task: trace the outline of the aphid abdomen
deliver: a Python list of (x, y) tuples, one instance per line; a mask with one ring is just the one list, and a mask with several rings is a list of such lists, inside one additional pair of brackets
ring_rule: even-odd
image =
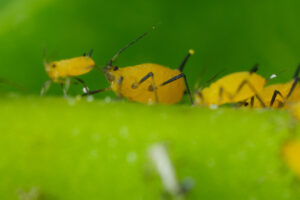
[(236, 103), (247, 99), (253, 96), (258, 93), (264, 88), (266, 81), (263, 77), (254, 73), (244, 72), (238, 72), (236, 73), (230, 74), (218, 80), (207, 88), (203, 89), (202, 94), (204, 96), (205, 104), (209, 105), (213, 104), (220, 105), (228, 103)]
[(122, 68), (118, 73), (121, 77), (120, 73), (124, 78), (120, 90), (122, 95), (130, 100), (142, 103), (148, 103), (153, 102), (154, 104), (156, 100), (152, 85), (152, 79), (145, 80), (142, 84), (137, 87), (134, 86), (146, 75), (150, 72), (153, 72), (154, 81), (158, 98), (159, 103), (168, 104), (172, 104), (180, 101), (183, 95), (184, 91), (184, 83), (182, 79), (179, 79), (165, 86), (159, 87), (160, 84), (169, 79), (181, 73), (179, 70), (173, 70), (169, 68), (160, 65), (147, 63), (130, 67)]

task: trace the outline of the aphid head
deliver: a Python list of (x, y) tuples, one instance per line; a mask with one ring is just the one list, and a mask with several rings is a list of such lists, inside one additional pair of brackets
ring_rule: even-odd
[(119, 68), (116, 66), (109, 65), (105, 67), (104, 66), (103, 71), (105, 75), (107, 80), (110, 82), (114, 81), (116, 79), (116, 75), (115, 72), (118, 71)]

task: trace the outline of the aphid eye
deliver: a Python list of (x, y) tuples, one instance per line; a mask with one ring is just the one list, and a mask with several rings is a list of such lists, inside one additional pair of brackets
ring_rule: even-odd
[(248, 106), (249, 104), (250, 103), (246, 102), (245, 101), (244, 106)]
[(56, 64), (52, 64), (52, 68), (56, 68)]
[(113, 71), (115, 71), (119, 69), (116, 65), (113, 69)]

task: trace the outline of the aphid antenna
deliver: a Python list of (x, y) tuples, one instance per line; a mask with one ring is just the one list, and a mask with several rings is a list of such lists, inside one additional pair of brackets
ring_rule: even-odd
[(198, 89), (201, 89), (206, 85), (210, 83), (214, 80), (221, 74), (227, 70), (225, 69), (223, 69), (221, 70), (214, 75), (208, 80), (203, 83), (202, 85), (203, 86)]
[(249, 72), (252, 73), (256, 73), (258, 70), (258, 63), (256, 63), (250, 70)]
[(47, 51), (45, 45), (43, 48), (43, 59), (44, 65), (48, 63), (47, 60)]
[(91, 57), (93, 53), (93, 51), (95, 50), (91, 49), (88, 54), (88, 57)]
[(202, 70), (201, 70), (199, 75), (196, 81), (196, 83), (194, 87), (194, 89), (195, 91), (199, 89), (199, 84), (202, 80), (205, 73), (206, 73), (207, 67), (203, 67)]
[(29, 91), (24, 87), (14, 82), (1, 78), (0, 79), (0, 83), (3, 83), (10, 86), (15, 88), (24, 92), (25, 92)]
[(112, 58), (112, 59), (108, 62), (107, 67), (111, 67), (113, 62), (116, 60), (119, 55), (129, 47), (131, 46), (144, 37), (149, 33), (157, 28), (155, 27), (157, 26), (152, 26), (151, 30), (150, 30), (146, 32), (145, 32), (134, 40), (118, 51)]

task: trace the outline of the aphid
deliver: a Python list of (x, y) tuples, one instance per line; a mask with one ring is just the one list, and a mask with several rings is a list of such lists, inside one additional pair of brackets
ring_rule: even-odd
[[(203, 105), (207, 106), (214, 105), (220, 105), (230, 103), (237, 103), (245, 100), (259, 93), (264, 87), (267, 81), (266, 79), (259, 75), (255, 73), (258, 69), (257, 64), (248, 72), (236, 72), (225, 76), (219, 79), (210, 85), (210, 86), (203, 89), (197, 89), (194, 95), (195, 99), (195, 105)], [(259, 102), (263, 105), (262, 101)], [(260, 99), (259, 97), (256, 98)]]
[(253, 108), (262, 108), (262, 104), (257, 99), (258, 96), (262, 102), (263, 100), (263, 102), (265, 106), (263, 107), (270, 107), (277, 108), (285, 106), (287, 102), (291, 103), (300, 100), (300, 87), (297, 83), (299, 78), (298, 79), (298, 75), (300, 70), (300, 64), (294, 75), (293, 80), (286, 83), (280, 84), (276, 84), (270, 85), (266, 87), (255, 96), (251, 97), (244, 105)]
[(107, 79), (110, 84), (109, 88), (89, 92), (83, 95), (95, 94), (102, 91), (111, 90), (115, 92), (118, 97), (126, 97), (128, 100), (143, 103), (151, 103), (173, 104), (178, 102), (182, 99), (185, 89), (189, 95), (190, 100), (192, 103), (192, 100), (185, 74), (182, 71), (189, 57), (194, 54), (194, 50), (190, 50), (182, 62), (178, 69), (172, 69), (158, 64), (148, 63), (132, 66), (120, 68), (112, 64), (123, 51), (149, 33), (146, 32), (133, 41), (116, 53), (103, 70)]
[(52, 82), (56, 83), (60, 83), (63, 90), (65, 96), (67, 95), (67, 91), (69, 87), (71, 82), (70, 77), (74, 78), (75, 80), (83, 85), (85, 91), (89, 91), (86, 85), (83, 80), (77, 77), (77, 76), (85, 74), (89, 72), (95, 67), (95, 63), (93, 59), (91, 57), (93, 50), (91, 50), (87, 56), (84, 52), (83, 56), (62, 60), (50, 62), (46, 61), (45, 51), (44, 54), (44, 63), (45, 69), (48, 75), (51, 80), (46, 81), (42, 88), (41, 92), (41, 96), (45, 94), (45, 92), (49, 89), (50, 85)]

